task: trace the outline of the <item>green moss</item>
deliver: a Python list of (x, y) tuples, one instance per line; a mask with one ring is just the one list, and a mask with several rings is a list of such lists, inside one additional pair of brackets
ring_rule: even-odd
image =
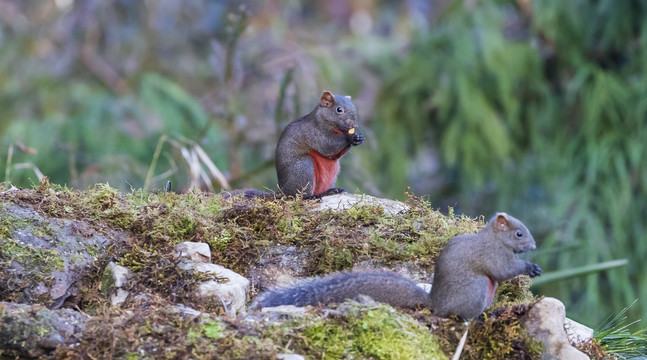
[(521, 334), (524, 338), (524, 351), (530, 359), (541, 359), (543, 354), (546, 349), (545, 344), (531, 337), (527, 336), (527, 332), (523, 328)]
[[(401, 313), (386, 305), (378, 305), (362, 306), (354, 305), (343, 311), (344, 316), (330, 318), (318, 319), (302, 324), (305, 328), (300, 336), (290, 336), (291, 341), (296, 353), (306, 353), (314, 358), (330, 359), (349, 358), (402, 359), (442, 359), (446, 357), (440, 349), (436, 336), (430, 334), (427, 328), (421, 325), (409, 316)], [(289, 323), (283, 326), (291, 326)]]
[(30, 228), (31, 231), (33, 235), (39, 238), (51, 238), (54, 236), (54, 232), (51, 227), (50, 225), (45, 222), (39, 222)]
[(501, 283), (498, 288), (493, 303), (489, 309), (493, 309), (505, 306), (512, 306), (522, 304), (527, 304), (535, 301), (535, 298), (531, 292), (530, 288), (532, 281), (528, 275), (522, 275), (512, 279)]
[(496, 309), (493, 313), (487, 314), (483, 320), (474, 321), (470, 324), (469, 331), (469, 344), (466, 348), (470, 358), (475, 359), (504, 359), (511, 358), (540, 359), (544, 348), (542, 344), (528, 337), (525, 329), (521, 327), (520, 318), (527, 312), (528, 307), (524, 305)]
[(468, 333), (466, 342), (460, 358), (464, 360), (507, 359), (540, 359), (544, 349), (543, 345), (527, 335), (526, 331), (521, 325), (521, 321), (525, 316), (529, 308), (528, 304), (518, 305), (498, 308), (488, 312), (484, 316), (471, 320), (469, 323), (455, 317), (442, 318), (435, 316), (426, 309), (419, 311), (406, 311), (421, 324), (426, 324), (432, 333), (438, 336), (438, 341), (445, 354), (453, 354), (456, 350), (459, 342), (466, 329)]
[(136, 360), (140, 359), (140, 355), (137, 353), (131, 352), (129, 352), (124, 355), (124, 359), (129, 360)]
[[(89, 257), (96, 257), (98, 254), (100, 249), (100, 245), (91, 243), (85, 243), (84, 246), (85, 251)], [(82, 238), (80, 242), (84, 242)]]
[(8, 238), (0, 242), (0, 257), (10, 261), (16, 261), (28, 271), (32, 271), (31, 276), (36, 280), (41, 280), (49, 277), (54, 270), (63, 271), (65, 267), (65, 260), (57, 250), (38, 248), (30, 244), (26, 244), (14, 239)]
[(220, 339), (226, 336), (226, 327), (221, 321), (214, 319), (210, 319), (208, 318), (201, 321), (198, 326), (189, 327), (184, 344), (188, 346), (199, 344), (204, 341), (205, 338), (209, 339), (214, 340)]
[(87, 192), (86, 196), (82, 196), (81, 204), (85, 207), (91, 209), (93, 214), (98, 218), (100, 218), (122, 229), (128, 229), (133, 225), (136, 219), (136, 211), (126, 203), (118, 191), (107, 184), (97, 184), (95, 188)]
[(335, 241), (331, 239), (325, 239), (319, 244), (315, 250), (310, 253), (310, 265), (309, 269), (311, 273), (316, 274), (333, 272), (348, 269), (352, 267), (355, 256), (355, 251), (352, 247), (335, 244)]
[(339, 225), (350, 228), (354, 227), (374, 225), (380, 223), (384, 215), (384, 211), (381, 206), (359, 205), (355, 205), (343, 212), (333, 212), (332, 210), (328, 210), (328, 215), (330, 216), (336, 214), (344, 214), (338, 218), (339, 222)]
[(353, 346), (352, 331), (348, 330), (343, 325), (331, 324), (324, 321), (320, 321), (308, 327), (303, 335), (308, 339), (308, 343), (312, 345), (321, 354), (320, 359), (339, 359), (343, 357), (347, 357)]
[(10, 238), (12, 237), (12, 233), (14, 229), (14, 223), (11, 218), (7, 216), (4, 212), (0, 211), (0, 239), (5, 239)]
[(205, 336), (211, 339), (219, 339), (223, 337), (225, 328), (223, 324), (219, 321), (208, 320), (201, 324), (203, 331)]
[(189, 240), (195, 235), (198, 224), (189, 214), (173, 213), (172, 215), (156, 223), (153, 231), (160, 231), (165, 233), (173, 243), (177, 243)]
[(114, 289), (114, 285), (115, 283), (114, 278), (110, 269), (109, 266), (106, 266), (102, 274), (100, 286), (99, 290), (103, 296), (103, 297), (108, 298), (111, 294)]
[(0, 238), (12, 238), (15, 231), (25, 229), (29, 227), (33, 222), (31, 219), (27, 219), (19, 218), (8, 213), (4, 210), (0, 210)]

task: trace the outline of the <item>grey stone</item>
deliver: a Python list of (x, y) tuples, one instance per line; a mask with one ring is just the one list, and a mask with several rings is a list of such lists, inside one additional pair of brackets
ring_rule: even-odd
[(305, 360), (305, 357), (301, 355), (295, 354), (277, 354), (276, 357), (281, 360)]
[(368, 205), (369, 206), (380, 206), (384, 209), (384, 213), (390, 215), (394, 215), (409, 209), (407, 205), (401, 202), (393, 200), (373, 197), (369, 195), (359, 194), (342, 193), (342, 194), (331, 195), (322, 197), (320, 202), (314, 204), (311, 210), (320, 211), (329, 209), (336, 210), (346, 210), (354, 206)]
[(210, 263), (211, 261), (211, 253), (209, 245), (207, 243), (189, 242), (184, 242), (177, 245), (176, 246), (177, 253), (174, 255), (178, 258), (197, 262)]
[(219, 265), (188, 261), (179, 264), (180, 268), (187, 270), (192, 270), (215, 275), (219, 280), (209, 280), (202, 283), (198, 286), (197, 295), (202, 298), (214, 298), (222, 303), (225, 309), (230, 316), (235, 317), (239, 312), (244, 312), (248, 289), (250, 284), (249, 280), (233, 271), (225, 268)]
[(128, 291), (124, 289), (130, 276), (130, 271), (125, 267), (117, 264), (113, 262), (109, 262), (104, 271), (102, 282), (102, 288), (101, 290), (104, 295), (110, 298), (112, 306), (119, 306), (124, 303), (129, 295)]
[(191, 316), (195, 317), (205, 314), (197, 310), (183, 304), (178, 304), (173, 306), (172, 306), (170, 310), (172, 313), (176, 313), (183, 317), (186, 317)]
[(124, 303), (129, 295), (129, 292), (121, 288), (116, 288), (110, 297), (111, 305), (114, 306), (119, 306)]
[(130, 271), (125, 267), (117, 264), (111, 261), (108, 265), (113, 277), (114, 283), (115, 288), (121, 288), (125, 286), (130, 275)]
[(595, 330), (566, 317), (564, 326), (566, 333), (571, 343), (576, 343), (585, 341), (592, 338)]
[(68, 345), (79, 341), (83, 333), (85, 326), (84, 316), (78, 312), (71, 309), (50, 310), (41, 305), (31, 305), (6, 302), (0, 302), (0, 346), (3, 355), (22, 358), (29, 357), (41, 357), (50, 353), (59, 345)]
[(559, 359), (578, 360), (590, 359), (589, 357), (571, 345), (564, 329), (565, 319), (565, 308), (563, 303), (557, 299), (553, 298), (544, 298), (533, 306), (529, 311), (524, 322), (524, 326), (527, 330), (528, 335), (545, 344), (545, 351), (542, 356), (542, 359), (547, 360)]
[(9, 233), (0, 237), (1, 248), (8, 252), (4, 257), (12, 261), (0, 264), (0, 291), (8, 295), (4, 298), (23, 303), (46, 303), (51, 308), (56, 309), (61, 307), (66, 298), (78, 294), (78, 286), (83, 283), (82, 279), (91, 274), (92, 265), (106, 257), (108, 249), (112, 247), (113, 251), (126, 244), (129, 236), (126, 232), (116, 230), (84, 220), (74, 220), (43, 216), (36, 212), (32, 206), (4, 203), (0, 210), (0, 221), (9, 225)]
[(299, 278), (307, 275), (304, 271), (308, 257), (309, 249), (298, 249), (293, 246), (288, 246), (277, 244), (266, 249), (261, 256), (257, 263), (251, 266), (248, 271), (248, 276), (253, 281), (255, 288), (273, 288), (279, 286), (290, 284)]
[(306, 313), (306, 307), (300, 307), (293, 305), (283, 305), (279, 306), (262, 308), (261, 313), (274, 313), (282, 315), (295, 316), (304, 316)]

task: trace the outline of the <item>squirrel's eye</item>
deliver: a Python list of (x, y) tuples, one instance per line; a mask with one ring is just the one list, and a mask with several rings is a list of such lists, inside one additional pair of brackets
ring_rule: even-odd
[(519, 230), (519, 231), (516, 232), (516, 236), (518, 237), (522, 237), (523, 236), (523, 232)]
[(343, 113), (344, 109), (341, 107), (337, 107), (336, 110), (338, 113)]

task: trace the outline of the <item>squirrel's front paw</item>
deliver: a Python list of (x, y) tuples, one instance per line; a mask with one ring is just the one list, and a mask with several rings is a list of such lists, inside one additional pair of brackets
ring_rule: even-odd
[(365, 137), (361, 134), (357, 132), (351, 135), (351, 145), (356, 146), (361, 144), (365, 139)]
[(542, 270), (539, 266), (539, 265), (532, 263), (531, 262), (528, 266), (528, 275), (531, 277), (536, 277), (541, 275), (542, 274)]

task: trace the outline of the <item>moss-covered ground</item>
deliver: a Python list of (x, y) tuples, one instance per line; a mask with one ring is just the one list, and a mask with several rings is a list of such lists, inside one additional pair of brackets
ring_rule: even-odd
[[(109, 226), (132, 234), (128, 245), (114, 249), (107, 259), (99, 259), (95, 274), (89, 278), (72, 305), (92, 316), (80, 344), (73, 347), (58, 347), (57, 357), (100, 358), (214, 358), (273, 358), (277, 353), (294, 352), (317, 358), (363, 358), (386, 359), (411, 358), (442, 358), (441, 352), (451, 356), (465, 327), (459, 320), (434, 317), (427, 310), (405, 312), (385, 306), (357, 305), (337, 316), (320, 313), (304, 318), (273, 322), (260, 319), (257, 325), (226, 318), (216, 304), (203, 304), (192, 295), (197, 285), (206, 278), (179, 270), (173, 257), (175, 244), (186, 241), (207, 242), (212, 250), (212, 261), (246, 275), (266, 248), (274, 244), (293, 246), (308, 253), (305, 274), (314, 275), (352, 268), (357, 262), (374, 259), (383, 264), (413, 262), (431, 270), (436, 257), (447, 241), (457, 234), (477, 232), (484, 220), (454, 215), (449, 208), (447, 216), (431, 208), (430, 204), (412, 195), (407, 202), (410, 210), (400, 215), (386, 215), (380, 206), (357, 206), (345, 211), (311, 211), (312, 200), (265, 197), (249, 198), (192, 191), (182, 194), (137, 190), (125, 195), (103, 183), (84, 191), (75, 191), (45, 182), (32, 190), (13, 190), (0, 193), (0, 202), (33, 206), (43, 216), (76, 219)], [(500, 285), (492, 315), (473, 321), (470, 327), (471, 336), (462, 358), (480, 359), (517, 358), (534, 359), (542, 349), (526, 337), (519, 325), (520, 318), (533, 298), (529, 290), (530, 278), (521, 277)], [(114, 260), (129, 268), (133, 275), (129, 287), (130, 292), (149, 294), (145, 299), (131, 299), (121, 308), (112, 308), (101, 290), (103, 270), (108, 260)], [(163, 310), (176, 303), (182, 303), (209, 313), (202, 317), (185, 317)], [(0, 224), (1, 250), (5, 255), (10, 252), (13, 221), (2, 220)]]

